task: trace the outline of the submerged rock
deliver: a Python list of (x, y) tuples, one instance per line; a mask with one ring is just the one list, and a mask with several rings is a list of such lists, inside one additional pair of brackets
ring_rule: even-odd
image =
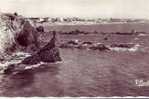
[(130, 48), (134, 47), (135, 44), (131, 43), (124, 43), (122, 44), (112, 44), (111, 47), (112, 47), (125, 48)]
[(67, 42), (63, 43), (58, 47), (62, 48), (78, 48), (78, 46), (79, 46), (81, 42), (80, 41), (76, 39), (77, 40), (71, 40)]
[(103, 51), (108, 50), (110, 50), (106, 45), (102, 44), (96, 44), (92, 46), (91, 45), (90, 49), (95, 50)]
[(77, 40), (71, 40), (67, 42), (67, 44), (78, 45), (79, 44), (79, 40), (75, 39)]

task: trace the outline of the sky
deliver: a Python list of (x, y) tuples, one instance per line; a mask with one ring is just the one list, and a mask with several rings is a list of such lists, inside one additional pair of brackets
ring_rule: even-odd
[(48, 16), (49, 17), (76, 17), (87, 18), (85, 17), (92, 18), (145, 18), (149, 19), (149, 0), (1, 0), (0, 3), (0, 12), (17, 12), (20, 14), (25, 16), (42, 17)]

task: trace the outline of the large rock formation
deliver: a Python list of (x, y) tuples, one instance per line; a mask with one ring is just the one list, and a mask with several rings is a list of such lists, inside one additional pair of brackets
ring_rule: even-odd
[[(23, 16), (18, 16), (15, 12), (15, 14), (0, 14), (0, 63), (1, 61), (5, 62), (7, 60), (7, 56), (10, 56), (15, 52), (21, 51), (30, 53), (31, 55), (19, 63), (13, 63), (5, 67), (9, 67), (5, 69), (9, 71), (9, 70), (12, 71), (16, 69), (25, 65), (29, 65), (36, 64), (40, 62), (54, 62), (61, 61), (61, 58), (59, 54), (59, 49), (56, 47), (55, 42), (56, 38), (55, 36), (55, 32), (53, 32), (53, 37), (49, 43), (45, 46), (42, 48), (39, 47), (38, 37), (38, 33), (39, 33), (36, 29), (37, 28), (33, 26), (28, 19), (21, 17)], [(42, 33), (40, 30), (40, 36)]]
[(54, 62), (61, 61), (61, 57), (60, 56), (59, 51), (55, 44), (56, 38), (56, 34), (57, 33), (53, 32), (53, 37), (47, 45), (46, 45), (42, 48), (36, 53), (33, 55), (29, 57), (28, 57), (21, 62), (24, 64), (30, 64), (31, 65), (36, 64), (40, 62)]
[(55, 35), (53, 37), (47, 45), (42, 48), (33, 55), (30, 56), (26, 58), (21, 62), (17, 64), (10, 64), (4, 71), (4, 73), (9, 74), (15, 72), (15, 73), (19, 73), (25, 71), (26, 71), (26, 67), (29, 67), (31, 70), (33, 66), (34, 68), (34, 65), (36, 65), (41, 62), (51, 63), (52, 61), (52, 63), (55, 62), (63, 60), (61, 59), (59, 51), (55, 44), (55, 39), (56, 41), (55, 34), (56, 33), (52, 33)]
[(8, 14), (0, 13), (0, 58), (4, 58), (2, 57), (9, 53), (10, 54), (14, 52), (15, 51), (19, 50), (23, 51), (32, 52), (39, 48), (38, 43), (38, 31), (37, 33), (36, 28), (33, 27), (29, 21), (21, 16), (19, 16), (15, 13), (16, 14), (12, 14), (6, 13)]
[(23, 27), (19, 34), (16, 36), (16, 40), (17, 44), (25, 48), (25, 50), (29, 52), (36, 51), (36, 49), (40, 48), (39, 47), (37, 37), (38, 39), (38, 33), (35, 28), (31, 25), (29, 21), (25, 21), (23, 25)]

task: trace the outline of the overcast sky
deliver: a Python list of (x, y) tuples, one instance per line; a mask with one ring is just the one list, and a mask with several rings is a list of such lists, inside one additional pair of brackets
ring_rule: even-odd
[(61, 17), (73, 16), (80, 17), (111, 17), (116, 18), (114, 17), (123, 18), (148, 18), (149, 20), (149, 0), (1, 0), (0, 3), (0, 11), (3, 12), (15, 12), (15, 11), (23, 15), (28, 16), (42, 16)]

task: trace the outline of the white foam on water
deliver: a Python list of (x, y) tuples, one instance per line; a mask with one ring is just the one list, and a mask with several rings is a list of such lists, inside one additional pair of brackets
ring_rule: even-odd
[[(21, 62), (21, 61), (27, 57), (31, 56), (30, 55), (29, 53), (19, 52), (15, 52), (17, 53), (13, 53), (12, 56), (9, 56), (8, 59), (7, 59), (4, 61), (0, 62), (0, 73), (3, 73), (4, 70), (7, 69), (8, 66), (12, 64), (17, 64)], [(6, 58), (7, 58), (7, 57), (6, 56)]]
[(114, 48), (110, 48), (110, 50), (115, 51), (127, 51), (129, 49), (125, 48), (113, 47)]
[(25, 57), (32, 56), (28, 53), (22, 52), (18, 52), (13, 54), (13, 55), (22, 56), (20, 55), (27, 56)]
[(132, 52), (134, 52), (138, 50), (139, 50), (140, 45), (138, 44), (135, 45), (135, 46), (129, 49), (128, 50)]
[(30, 69), (37, 68), (44, 64), (55, 64), (64, 63), (62, 61), (60, 62), (49, 63), (45, 62), (40, 62), (37, 64), (33, 65), (29, 65), (25, 66), (24, 70), (25, 69), (26, 70)]
[(137, 36), (145, 36), (147, 35), (142, 33)]
[(41, 65), (46, 64), (44, 62), (40, 62), (40, 63), (33, 65), (27, 66), (26, 65), (25, 70), (35, 68), (39, 67)]
[(138, 44), (135, 45), (135, 46), (131, 48), (127, 48), (115, 47), (111, 47), (110, 50), (115, 51), (126, 51), (135, 52), (139, 50), (140, 45)]

